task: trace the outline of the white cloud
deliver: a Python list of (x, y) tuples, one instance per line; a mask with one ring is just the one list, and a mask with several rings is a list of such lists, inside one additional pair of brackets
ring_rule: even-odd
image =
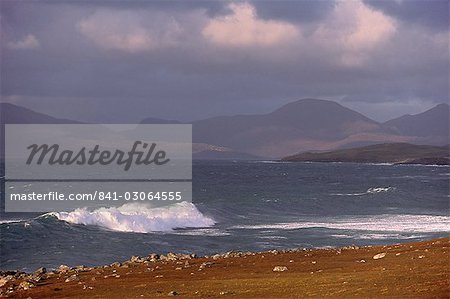
[(130, 11), (121, 11), (105, 10), (103, 11), (98, 11), (79, 22), (77, 27), (83, 35), (95, 43), (98, 47), (106, 49), (122, 50), (123, 51), (133, 53), (141, 52), (164, 47), (173, 46), (177, 44), (177, 39), (183, 31), (177, 21), (165, 15), (161, 21), (161, 16), (148, 16)]
[(250, 46), (254, 45), (265, 46), (269, 46), (295, 39), (299, 34), (299, 29), (293, 25), (287, 22), (266, 20), (259, 19), (253, 6), (247, 3), (233, 3), (229, 4), (232, 14), (223, 17), (211, 18), (202, 31), (203, 36), (208, 40), (216, 44), (227, 46)]
[(11, 49), (31, 49), (38, 48), (39, 46), (39, 42), (35, 36), (31, 34), (26, 35), (23, 39), (13, 42), (8, 42), (7, 46)]
[(326, 49), (336, 50), (340, 51), (340, 63), (346, 66), (362, 66), (370, 56), (371, 51), (382, 45), (392, 37), (397, 29), (396, 23), (394, 19), (385, 15), (380, 11), (371, 8), (358, 0), (351, 1), (341, 1), (337, 2), (334, 10), (325, 22), (319, 25), (318, 29), (314, 33), (312, 37), (319, 45)]

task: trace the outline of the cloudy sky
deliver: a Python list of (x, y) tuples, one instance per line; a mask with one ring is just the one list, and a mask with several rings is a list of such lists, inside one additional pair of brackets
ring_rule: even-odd
[(288, 102), (308, 97), (335, 100), (380, 121), (408, 113), (417, 113), (443, 102), (449, 102), (449, 4), (448, 0), (424, 1), (405, 0), (378, 1), (167, 1), (11, 1), (1, 0), (1, 97), (3, 102), (10, 102), (61, 117), (110, 122), (140, 121), (144, 117), (190, 120), (220, 115), (268, 112)]

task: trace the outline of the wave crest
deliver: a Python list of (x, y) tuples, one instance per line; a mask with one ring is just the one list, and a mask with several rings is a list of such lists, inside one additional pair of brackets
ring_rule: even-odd
[(383, 192), (387, 192), (396, 189), (393, 187), (376, 187), (374, 188), (370, 188), (365, 192), (367, 193), (374, 194)]
[(176, 228), (189, 228), (208, 227), (215, 224), (214, 220), (205, 216), (198, 210), (194, 204), (186, 202), (182, 202), (165, 207), (151, 208), (147, 205), (136, 203), (125, 204), (119, 207), (100, 208), (92, 211), (85, 209), (77, 209), (71, 212), (53, 212), (49, 214), (56, 217), (60, 220), (75, 224), (92, 225), (100, 226), (115, 231), (145, 233), (159, 231), (170, 231)]
[(384, 193), (385, 192), (393, 191), (397, 188), (393, 187), (370, 187), (366, 192), (358, 193), (333, 193), (330, 195), (339, 196), (360, 196), (370, 194)]

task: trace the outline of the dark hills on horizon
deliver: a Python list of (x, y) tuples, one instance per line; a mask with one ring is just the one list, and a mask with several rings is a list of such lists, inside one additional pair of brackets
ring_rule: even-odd
[[(442, 145), (448, 144), (449, 133), (449, 115), (450, 108), (448, 104), (440, 104), (422, 113), (414, 115), (405, 115), (383, 123), (377, 122), (353, 110), (332, 101), (313, 99), (303, 99), (285, 105), (270, 113), (264, 114), (225, 116), (209, 118), (192, 122), (193, 130), (193, 141), (195, 145), (194, 156), (205, 157), (212, 159), (217, 158), (250, 157), (280, 158), (301, 152), (312, 151), (327, 151), (383, 143), (394, 143), (405, 142), (417, 144)], [(73, 120), (60, 119), (9, 103), (0, 103), (1, 123), (44, 123), (48, 124), (81, 123)], [(156, 124), (181, 123), (177, 121), (154, 118), (148, 118), (136, 123)]]

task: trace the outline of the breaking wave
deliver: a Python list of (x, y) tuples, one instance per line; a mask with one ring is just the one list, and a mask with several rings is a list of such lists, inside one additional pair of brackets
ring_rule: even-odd
[(75, 224), (94, 225), (116, 231), (144, 233), (163, 231), (170, 231), (177, 228), (191, 228), (208, 227), (215, 224), (214, 220), (205, 216), (198, 210), (194, 204), (186, 202), (183, 202), (164, 207), (150, 208), (146, 205), (135, 203), (126, 204), (119, 207), (100, 208), (92, 211), (85, 209), (77, 209), (71, 212), (54, 212), (47, 214), (55, 217), (60, 220)]
[(369, 188), (366, 192), (356, 193), (334, 193), (330, 195), (341, 196), (360, 196), (370, 194), (374, 194), (392, 191), (395, 190), (395, 187), (372, 187), (374, 188)]

